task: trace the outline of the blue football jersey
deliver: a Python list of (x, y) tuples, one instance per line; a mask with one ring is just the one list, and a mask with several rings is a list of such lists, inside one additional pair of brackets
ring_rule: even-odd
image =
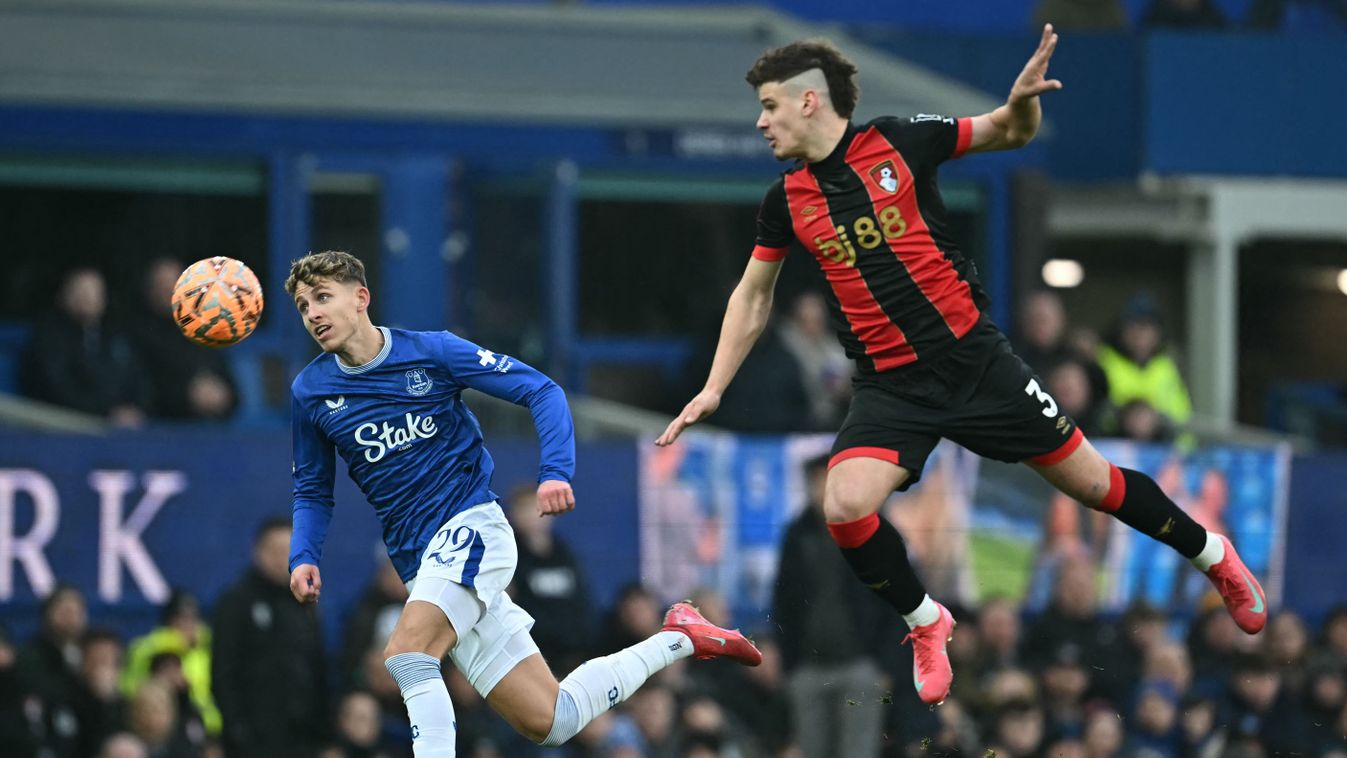
[(563, 391), (545, 375), (518, 360), (489, 351), (448, 332), (419, 332), (380, 327), (385, 345), (372, 361), (357, 367), (345, 366), (332, 354), (319, 355), (292, 382), (293, 476), (293, 530), (290, 569), (305, 563), (317, 565), (333, 510), (334, 450), (346, 462), (349, 474), (376, 511), (391, 561), (404, 582), (416, 576), (421, 553), (440, 526), (462, 510), (497, 499), (490, 486), (494, 463), (484, 445), (479, 423), (460, 397), (468, 387), (531, 409), (541, 446), (540, 480), (570, 481), (574, 471), (574, 429)]

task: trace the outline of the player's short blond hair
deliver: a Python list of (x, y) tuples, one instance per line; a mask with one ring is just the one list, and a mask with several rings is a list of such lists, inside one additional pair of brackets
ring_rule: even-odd
[(362, 286), (367, 286), (364, 263), (352, 254), (342, 251), (324, 251), (316, 253), (310, 253), (292, 262), (289, 273), (284, 285), (287, 293), (292, 296), (301, 283), (313, 287), (321, 277), (343, 283), (357, 283)]

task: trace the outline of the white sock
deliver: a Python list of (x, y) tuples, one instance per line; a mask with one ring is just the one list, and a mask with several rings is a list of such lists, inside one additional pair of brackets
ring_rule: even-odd
[(1198, 556), (1190, 560), (1199, 570), (1205, 573), (1213, 566), (1223, 560), (1225, 553), (1224, 544), (1218, 535), (1208, 530), (1206, 540), (1206, 544)]
[(440, 661), (425, 653), (402, 653), (386, 659), (386, 666), (400, 687), (410, 720), (415, 758), (455, 758), (456, 724), (453, 706), (441, 674)]
[(643, 641), (613, 654), (586, 662), (561, 681), (552, 731), (541, 744), (545, 746), (558, 746), (563, 744), (599, 715), (624, 701), (652, 675), (675, 661), (692, 655), (693, 647), (690, 639), (682, 632), (662, 631)]
[(939, 608), (935, 602), (929, 595), (925, 595), (919, 606), (910, 613), (902, 615), (904, 619), (910, 628), (927, 625), (934, 623), (940, 618)]

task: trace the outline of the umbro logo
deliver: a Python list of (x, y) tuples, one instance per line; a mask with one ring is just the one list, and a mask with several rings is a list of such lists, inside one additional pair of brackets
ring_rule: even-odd
[(812, 215), (817, 212), (818, 208), (814, 205), (807, 205), (800, 211), (800, 215), (808, 217)]

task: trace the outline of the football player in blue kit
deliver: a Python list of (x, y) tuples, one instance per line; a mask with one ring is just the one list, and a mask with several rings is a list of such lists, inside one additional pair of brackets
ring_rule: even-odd
[(477, 420), (460, 397), (466, 387), (530, 408), (542, 450), (537, 497), (539, 518), (573, 510), (574, 433), (564, 392), (534, 368), (445, 331), (421, 332), (374, 326), (368, 312), (371, 298), (361, 261), (347, 252), (312, 253), (294, 262), (285, 283), (306, 328), (324, 351), (299, 373), (292, 385), (294, 472), (291, 590), (301, 603), (317, 602), (322, 585), (318, 564), (332, 514), (335, 453), (346, 462), (350, 476), (376, 511), (390, 558), (411, 594), (385, 649), (386, 664), (407, 703), (416, 758), (455, 755), (454, 711), (440, 669), (447, 654), (485, 700), (517, 730), (540, 745), (562, 745), (598, 715), (623, 701), (651, 675), (682, 657), (727, 657), (752, 666), (761, 662), (761, 653), (739, 632), (715, 627), (685, 602), (672, 606), (661, 631), (646, 640), (614, 654), (588, 661), (558, 683), (529, 635), (534, 620), (505, 593), (517, 563), (515, 538), (489, 485), (494, 467)]

